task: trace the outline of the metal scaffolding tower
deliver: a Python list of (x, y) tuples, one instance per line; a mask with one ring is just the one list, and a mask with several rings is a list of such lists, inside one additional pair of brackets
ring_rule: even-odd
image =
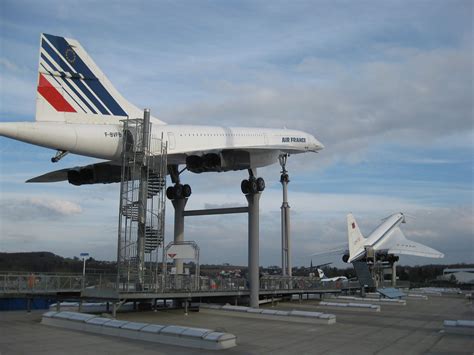
[(167, 147), (162, 137), (153, 137), (150, 120), (150, 111), (146, 108), (143, 119), (128, 119), (123, 122), (122, 175), (121, 179), (117, 263), (118, 267), (117, 288), (121, 291), (155, 290), (159, 288), (159, 267), (163, 259), (163, 250), (165, 219), (165, 195), (166, 187)]

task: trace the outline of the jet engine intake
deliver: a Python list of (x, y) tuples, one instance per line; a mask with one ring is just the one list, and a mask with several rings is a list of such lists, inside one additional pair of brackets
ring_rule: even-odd
[(209, 153), (211, 154), (205, 154), (202, 159), (203, 160), (203, 164), (205, 169), (216, 169), (221, 168), (221, 159), (219, 155), (217, 154)]
[(194, 173), (211, 172), (223, 172), (233, 170), (238, 170), (249, 169), (251, 166), (249, 153), (244, 151), (238, 151), (234, 150), (232, 151), (225, 151), (219, 154), (217, 153), (208, 153), (201, 156), (197, 155), (191, 155), (186, 157), (186, 166), (188, 170)]
[(191, 155), (186, 158), (186, 166), (188, 170), (194, 173), (211, 172), (219, 172), (224, 170), (222, 164), (220, 155), (215, 153), (209, 153), (202, 156), (195, 155)]
[(201, 173), (205, 171), (204, 168), (204, 162), (202, 157), (200, 156), (195, 155), (191, 155), (186, 157), (186, 166), (189, 171), (196, 173)]
[(70, 170), (67, 173), (68, 182), (72, 184), (77, 186), (89, 184), (103, 183), (104, 184), (120, 182), (121, 180), (121, 166), (115, 165), (92, 165), (84, 167)]

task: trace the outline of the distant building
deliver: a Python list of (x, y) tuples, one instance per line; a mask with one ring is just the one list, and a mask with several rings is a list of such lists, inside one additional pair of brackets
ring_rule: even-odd
[(446, 280), (450, 280), (454, 277), (455, 281), (460, 284), (474, 284), (474, 268), (447, 268), (443, 270), (443, 275), (439, 277), (439, 279)]

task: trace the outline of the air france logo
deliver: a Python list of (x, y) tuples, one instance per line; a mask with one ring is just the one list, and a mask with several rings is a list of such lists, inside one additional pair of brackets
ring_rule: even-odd
[(306, 143), (306, 138), (302, 137), (282, 137), (282, 143)]

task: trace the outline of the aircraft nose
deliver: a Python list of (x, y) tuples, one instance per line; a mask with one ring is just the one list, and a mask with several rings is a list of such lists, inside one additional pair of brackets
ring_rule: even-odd
[(325, 147), (324, 145), (313, 136), (312, 137), (312, 146), (314, 151), (318, 151), (324, 149)]

